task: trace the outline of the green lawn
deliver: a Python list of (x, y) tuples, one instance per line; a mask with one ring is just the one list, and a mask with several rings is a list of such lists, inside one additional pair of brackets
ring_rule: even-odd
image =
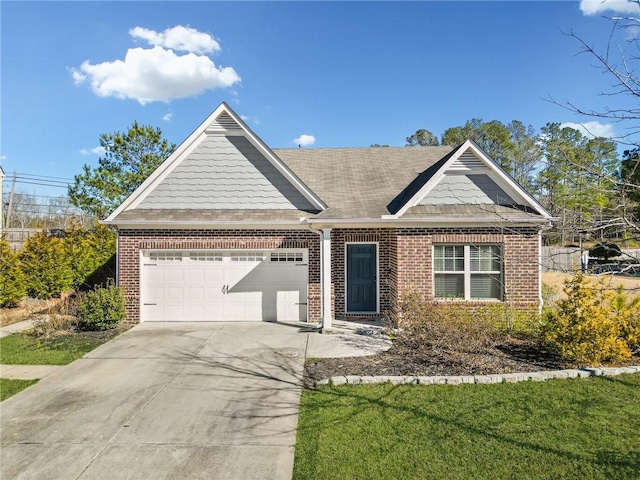
[(90, 332), (68, 333), (57, 336), (50, 340), (42, 340), (25, 333), (17, 333), (0, 339), (0, 363), (6, 364), (55, 365), (65, 365), (77, 359), (122, 332), (121, 328), (104, 332)]
[(491, 385), (429, 386), (401, 385), (324, 386), (302, 393), (293, 479), (394, 479), (537, 479), (640, 479), (640, 374), (622, 376)]
[(2, 401), (9, 397), (38, 382), (38, 380), (28, 380), (6, 379), (0, 378), (0, 401)]

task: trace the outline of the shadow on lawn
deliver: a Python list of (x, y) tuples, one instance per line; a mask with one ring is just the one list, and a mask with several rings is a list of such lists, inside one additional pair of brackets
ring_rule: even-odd
[[(369, 406), (391, 409), (412, 415), (416, 420), (426, 419), (437, 424), (452, 426), (468, 434), (477, 436), (482, 438), (495, 440), (503, 443), (532, 451), (556, 456), (567, 459), (574, 463), (591, 463), (608, 478), (625, 478), (636, 479), (640, 470), (640, 451), (632, 451), (628, 453), (617, 451), (599, 450), (593, 455), (587, 449), (581, 454), (565, 450), (559, 447), (552, 447), (538, 444), (533, 442), (498, 434), (489, 430), (475, 427), (466, 423), (434, 414), (419, 408), (402, 405), (398, 405), (394, 400), (388, 400), (397, 390), (415, 388), (404, 384), (391, 386), (379, 397), (372, 397), (358, 394), (358, 388), (335, 387), (331, 385), (321, 388), (321, 394), (328, 394), (336, 396), (334, 400), (323, 399), (321, 404), (306, 405), (313, 410), (329, 409), (333, 403), (340, 403), (342, 398), (349, 398), (358, 402), (353, 408), (359, 412), (364, 411)], [(631, 383), (617, 377), (600, 377), (606, 381), (615, 383), (636, 389), (640, 388), (638, 384)], [(317, 438), (321, 429), (317, 423), (308, 426), (309, 434), (312, 438), (312, 443), (317, 443)], [(476, 412), (471, 411), (473, 418), (483, 414), (483, 409), (481, 405)], [(332, 419), (332, 423), (349, 422), (350, 418)], [(315, 417), (320, 418), (322, 414)]]

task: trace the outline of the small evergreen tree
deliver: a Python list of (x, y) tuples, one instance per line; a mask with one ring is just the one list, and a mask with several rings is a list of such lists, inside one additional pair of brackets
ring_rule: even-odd
[(25, 243), (20, 256), (23, 270), (26, 277), (28, 295), (36, 298), (45, 299), (57, 296), (72, 287), (74, 276), (69, 257), (65, 249), (64, 239), (52, 237), (43, 231), (29, 238)]
[(20, 263), (17, 255), (11, 251), (10, 245), (6, 240), (2, 239), (0, 241), (0, 307), (14, 307), (26, 294), (25, 277), (20, 267)]

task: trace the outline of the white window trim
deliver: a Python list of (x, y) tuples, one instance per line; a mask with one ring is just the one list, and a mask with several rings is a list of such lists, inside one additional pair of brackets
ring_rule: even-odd
[[(345, 296), (344, 309), (346, 314), (375, 315), (379, 315), (380, 311), (380, 271), (379, 273), (380, 265), (380, 253), (379, 242), (375, 241), (349, 241), (344, 243), (344, 250), (343, 254), (344, 262), (344, 290)], [(347, 253), (348, 249), (347, 246), (352, 244), (359, 245), (376, 245), (376, 311), (352, 311), (348, 310), (348, 287), (347, 282), (348, 276), (348, 264)]]
[[(505, 290), (504, 285), (504, 250), (503, 245), (496, 243), (485, 243), (481, 244), (473, 243), (438, 243), (433, 245), (432, 252), (432, 274), (433, 296), (437, 300), (460, 301), (487, 302), (500, 302), (504, 301)], [(497, 246), (500, 252), (500, 271), (471, 271), (471, 246)], [(435, 249), (440, 246), (462, 246), (464, 250), (464, 271), (436, 271), (435, 266)], [(471, 297), (471, 275), (478, 274), (499, 275), (500, 281), (500, 294), (499, 298), (477, 298)], [(435, 278), (437, 274), (451, 274), (464, 275), (464, 297), (440, 297), (436, 296), (435, 287)]]

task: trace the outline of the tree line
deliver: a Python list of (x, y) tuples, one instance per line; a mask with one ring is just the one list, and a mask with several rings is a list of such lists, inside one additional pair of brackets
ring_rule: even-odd
[(640, 199), (640, 149), (636, 147), (619, 154), (615, 142), (607, 138), (587, 136), (578, 130), (556, 123), (547, 123), (537, 132), (532, 126), (516, 120), (506, 124), (497, 120), (485, 121), (474, 117), (463, 125), (446, 129), (440, 139), (429, 130), (420, 129), (406, 138), (406, 146), (431, 146), (444, 145), (457, 146), (469, 139), (473, 140), (495, 161), (521, 185), (535, 196), (538, 201), (557, 219), (547, 237), (549, 243), (577, 243), (581, 240), (600, 240), (613, 237), (623, 240), (634, 241), (639, 239)]

